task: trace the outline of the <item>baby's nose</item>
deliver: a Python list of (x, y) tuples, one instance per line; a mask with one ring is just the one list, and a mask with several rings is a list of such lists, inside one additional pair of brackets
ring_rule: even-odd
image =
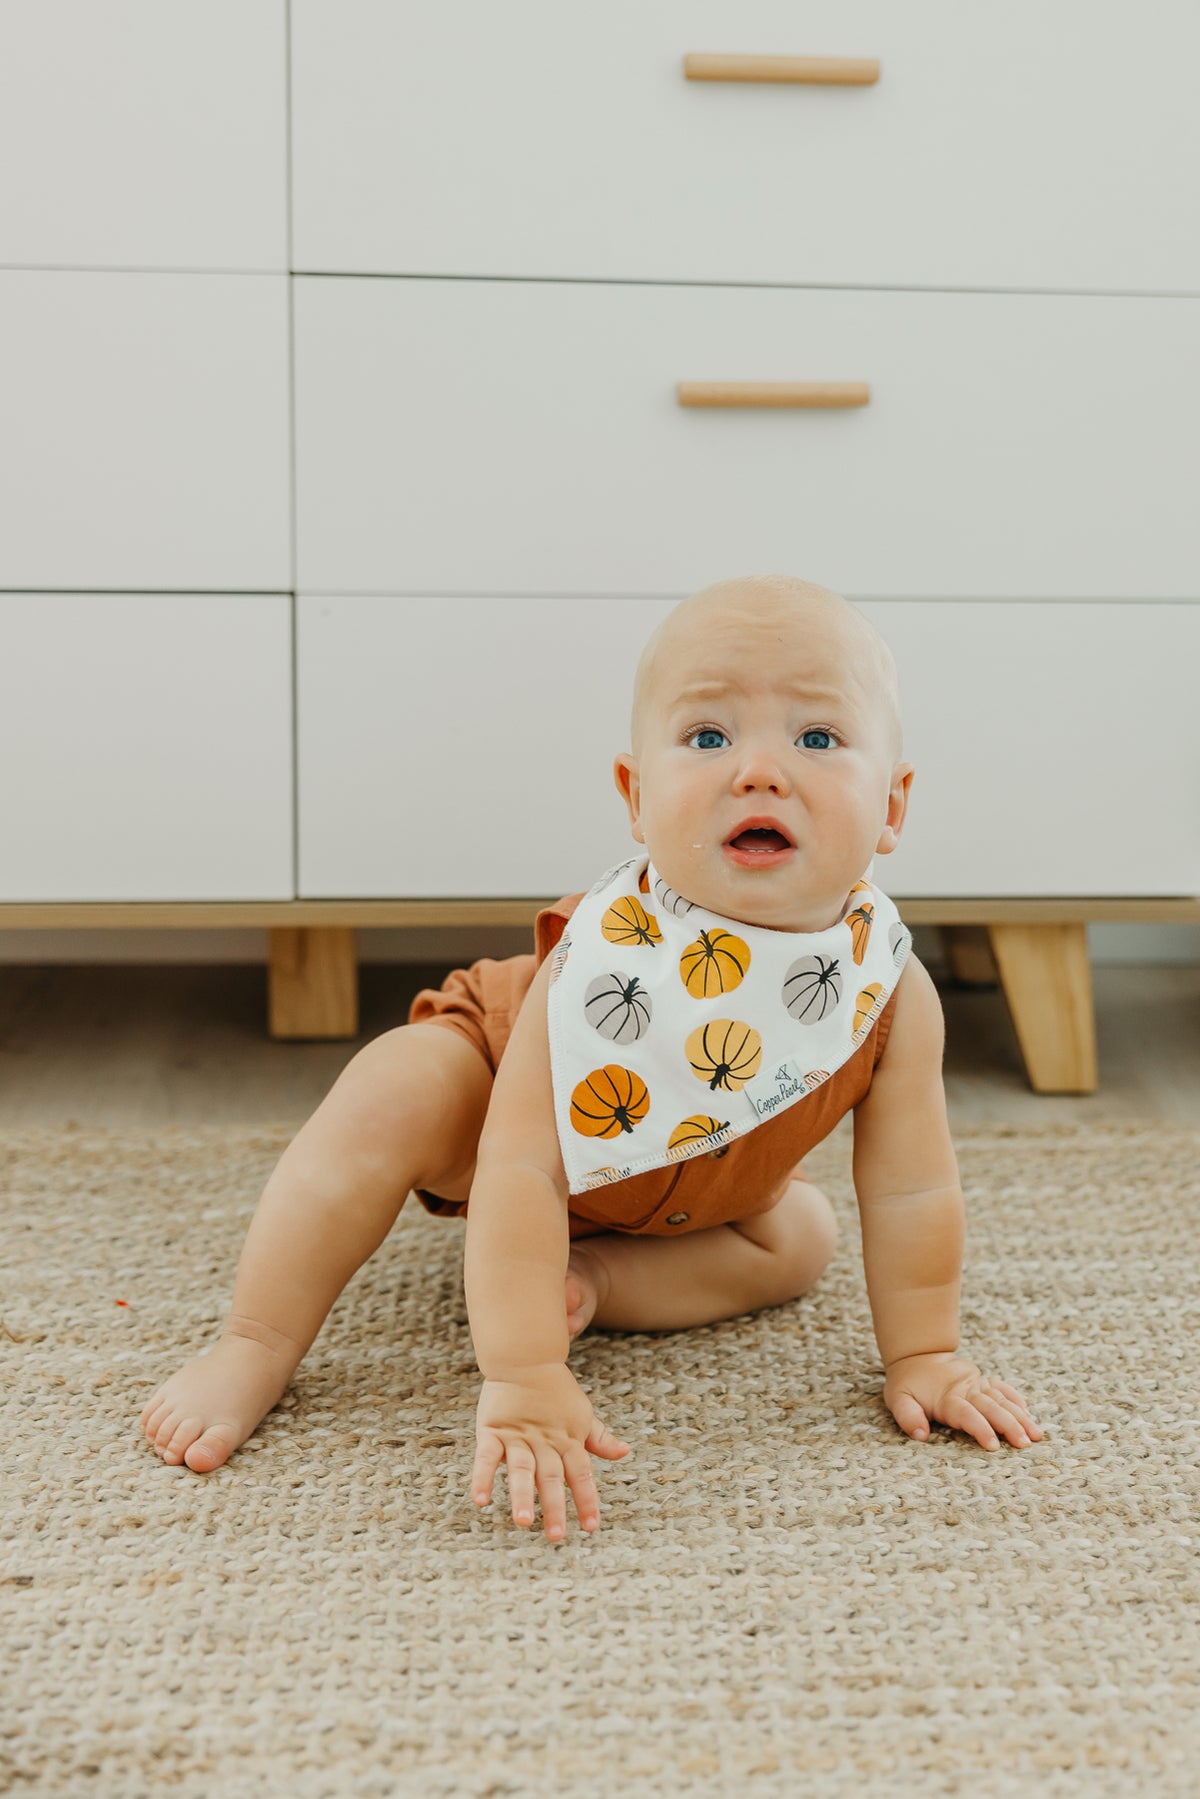
[(749, 753), (742, 765), (739, 778), (742, 787), (768, 787), (780, 791), (788, 790), (789, 780), (780, 758), (768, 750), (763, 749)]

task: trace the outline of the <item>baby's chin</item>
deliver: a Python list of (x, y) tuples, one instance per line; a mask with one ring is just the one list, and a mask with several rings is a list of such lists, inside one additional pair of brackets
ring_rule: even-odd
[(774, 867), (744, 868), (726, 857), (715, 868), (697, 852), (696, 862), (683, 863), (676, 857), (667, 857), (665, 867), (648, 847), (650, 863), (667, 888), (693, 904), (724, 917), (769, 929), (816, 931), (830, 928), (844, 917), (849, 896), (857, 876), (847, 880), (843, 891), (831, 896), (827, 889), (817, 891), (793, 858)]

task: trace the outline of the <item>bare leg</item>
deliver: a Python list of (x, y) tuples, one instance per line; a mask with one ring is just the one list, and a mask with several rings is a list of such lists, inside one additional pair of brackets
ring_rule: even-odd
[(793, 1180), (770, 1212), (676, 1238), (607, 1233), (575, 1241), (571, 1247), (566, 1299), (572, 1337), (592, 1323), (600, 1328), (631, 1331), (684, 1329), (780, 1304), (808, 1290), (827, 1266), (836, 1248), (838, 1230), (832, 1207), (820, 1189), (803, 1180)]
[(342, 1288), (383, 1241), (413, 1187), (426, 1187), (449, 1199), (467, 1198), (492, 1078), (479, 1052), (455, 1033), (429, 1023), (399, 1027), (369, 1044), (352, 1059), (328, 1095), (282, 1155), (263, 1192), (241, 1254), (230, 1313), (212, 1350), (186, 1365), (154, 1394), (142, 1413), (142, 1430), (164, 1460), (205, 1473), (222, 1464), (278, 1401)]

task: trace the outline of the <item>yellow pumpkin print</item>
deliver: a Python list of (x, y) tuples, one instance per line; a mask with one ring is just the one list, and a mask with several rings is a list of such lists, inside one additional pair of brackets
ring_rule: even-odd
[(856, 998), (853, 1023), (855, 1031), (863, 1027), (871, 1018), (883, 993), (882, 984), (874, 983), (860, 991)]
[(743, 940), (723, 929), (700, 932), (698, 939), (687, 947), (680, 958), (679, 971), (686, 989), (693, 998), (704, 998), (733, 991), (744, 979), (750, 965), (750, 949)]
[(762, 1041), (759, 1033), (742, 1020), (717, 1019), (700, 1026), (687, 1037), (685, 1051), (693, 1073), (698, 1079), (707, 1081), (711, 1090), (738, 1091), (757, 1073), (762, 1059)]
[(632, 896), (624, 896), (607, 909), (601, 921), (601, 933), (607, 941), (627, 947), (637, 945), (656, 945), (662, 942), (661, 932), (656, 918), (645, 910), (638, 899)]
[(619, 1065), (611, 1064), (592, 1071), (573, 1091), (570, 1104), (571, 1123), (576, 1132), (586, 1137), (613, 1138), (623, 1132), (630, 1133), (646, 1116), (650, 1108), (649, 1094), (644, 1083), (636, 1073)]
[(673, 1130), (668, 1141), (668, 1149), (701, 1142), (724, 1128), (729, 1121), (722, 1121), (710, 1115), (692, 1115), (685, 1119)]

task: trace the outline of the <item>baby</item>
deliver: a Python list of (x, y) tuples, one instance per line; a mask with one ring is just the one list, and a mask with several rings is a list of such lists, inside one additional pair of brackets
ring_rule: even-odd
[(343, 1286), (385, 1238), (411, 1190), (432, 1211), (466, 1214), (465, 1290), (482, 1382), (471, 1491), (485, 1505), (504, 1461), (514, 1522), (529, 1527), (539, 1500), (546, 1537), (565, 1536), (567, 1487), (583, 1530), (600, 1522), (592, 1456), (619, 1460), (630, 1447), (601, 1422), (568, 1366), (569, 1343), (588, 1327), (640, 1332), (693, 1327), (791, 1301), (811, 1288), (833, 1256), (838, 1234), (831, 1203), (803, 1174), (802, 1157), (853, 1109), (853, 1175), (861, 1217), (865, 1274), (889, 1409), (903, 1432), (927, 1440), (934, 1420), (967, 1433), (989, 1450), (1042, 1437), (1020, 1394), (957, 1353), (964, 1207), (942, 1089), (943, 1020), (936, 991), (890, 901), (863, 874), (900, 839), (914, 769), (903, 761), (896, 672), (889, 649), (863, 615), (838, 595), (797, 579), (769, 576), (721, 582), (678, 604), (648, 641), (635, 675), (630, 752), (616, 756), (614, 774), (642, 853), (538, 916), (537, 955), (480, 961), (415, 998), (408, 1021), (360, 1050), (273, 1170), (246, 1237), (229, 1315), (216, 1344), (168, 1380), (144, 1407), (142, 1429), (164, 1461), (205, 1473), (223, 1464), (279, 1399)]

